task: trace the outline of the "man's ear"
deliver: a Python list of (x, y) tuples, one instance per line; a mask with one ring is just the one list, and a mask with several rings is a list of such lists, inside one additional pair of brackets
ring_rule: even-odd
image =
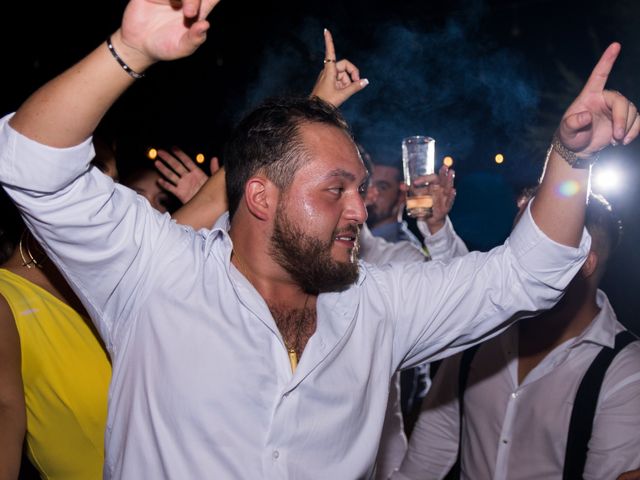
[(581, 268), (580, 272), (584, 278), (588, 278), (592, 276), (596, 270), (598, 266), (599, 262), (599, 258), (597, 253), (592, 250), (588, 254), (587, 258)]
[(245, 187), (245, 202), (250, 213), (257, 218), (264, 221), (269, 219), (273, 214), (277, 205), (278, 193), (277, 187), (270, 181), (264, 177), (256, 176), (249, 179)]

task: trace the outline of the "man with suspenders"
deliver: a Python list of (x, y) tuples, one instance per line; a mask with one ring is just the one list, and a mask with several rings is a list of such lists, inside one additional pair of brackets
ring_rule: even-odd
[(585, 222), (593, 240), (587, 260), (568, 288), (565, 296), (555, 308), (535, 318), (523, 320), (495, 338), (443, 361), (428, 395), (410, 441), (408, 453), (394, 479), (442, 478), (495, 479), (541, 478), (550, 479), (615, 479), (620, 473), (640, 466), (640, 342), (618, 322), (605, 294), (598, 287), (610, 255), (618, 242), (620, 227), (605, 200), (591, 195)]

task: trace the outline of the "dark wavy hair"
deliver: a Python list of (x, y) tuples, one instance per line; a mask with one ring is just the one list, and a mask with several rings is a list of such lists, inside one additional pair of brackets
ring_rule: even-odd
[(224, 148), (224, 163), (226, 171), (226, 184), (230, 218), (232, 218), (239, 206), (247, 181), (260, 171), (280, 189), (285, 191), (291, 183), (295, 174), (307, 159), (306, 153), (300, 137), (300, 127), (305, 124), (318, 123), (337, 127), (353, 138), (347, 123), (335, 107), (317, 97), (281, 97), (268, 100), (247, 115), (232, 132)]

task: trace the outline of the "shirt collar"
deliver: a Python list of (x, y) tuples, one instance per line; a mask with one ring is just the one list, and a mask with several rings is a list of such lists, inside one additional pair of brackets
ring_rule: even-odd
[(586, 342), (593, 343), (605, 347), (613, 347), (615, 343), (615, 337), (619, 330), (616, 315), (606, 295), (602, 290), (598, 290), (596, 296), (596, 304), (600, 307), (600, 311), (584, 331), (574, 339), (571, 346), (572, 348)]

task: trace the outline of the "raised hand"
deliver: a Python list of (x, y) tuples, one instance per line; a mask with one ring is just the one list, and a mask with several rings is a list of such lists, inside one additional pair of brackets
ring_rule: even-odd
[(609, 145), (627, 144), (637, 137), (640, 130), (640, 121), (637, 108), (626, 98), (618, 92), (604, 89), (610, 73), (622, 47), (617, 43), (613, 43), (606, 50), (596, 65), (580, 94), (566, 111), (559, 126), (558, 133), (559, 140), (568, 149), (576, 153), (580, 157), (586, 158), (596, 153)]
[[(184, 204), (188, 202), (203, 186), (209, 178), (192, 160), (185, 152), (175, 146), (170, 153), (164, 150), (159, 150), (158, 155), (161, 160), (155, 160), (154, 165), (164, 178), (157, 180), (160, 186), (174, 195)], [(219, 168), (219, 163), (217, 158), (213, 157), (211, 161), (211, 173), (214, 174)]]
[(192, 54), (206, 39), (206, 33), (209, 28), (209, 22), (205, 19), (220, 0), (131, 0), (127, 6), (123, 17), (121, 29), (116, 33), (122, 43), (150, 61), (178, 59)]
[(207, 228), (212, 228), (215, 222), (228, 208), (228, 203), (226, 195), (225, 175), (225, 171), (224, 167), (216, 168), (212, 168), (212, 174), (194, 197), (171, 216), (179, 223), (192, 226), (194, 229)]
[(338, 107), (354, 94), (366, 87), (369, 83), (367, 79), (360, 79), (358, 68), (348, 60), (344, 59), (336, 62), (336, 57), (334, 45), (331, 33), (326, 29), (324, 30), (325, 52), (324, 68), (320, 73), (311, 93), (311, 96), (316, 96)]
[[(446, 218), (452, 207), (456, 196), (456, 191), (454, 187), (455, 171), (443, 165), (439, 170), (438, 174), (432, 174), (418, 177), (414, 180), (414, 184), (417, 188), (426, 184), (428, 193), (432, 196), (433, 203), (431, 216), (426, 217), (420, 217), (419, 220), (424, 220), (427, 224), (430, 232), (434, 234), (445, 225)], [(400, 188), (406, 192), (409, 188), (404, 182)]]
[(438, 181), (430, 183), (428, 187), (428, 192), (432, 195), (433, 203), (431, 216), (425, 219), (431, 233), (434, 233), (444, 226), (446, 218), (452, 207), (456, 196), (456, 191), (454, 187), (455, 171), (444, 165), (440, 169), (438, 175)]

